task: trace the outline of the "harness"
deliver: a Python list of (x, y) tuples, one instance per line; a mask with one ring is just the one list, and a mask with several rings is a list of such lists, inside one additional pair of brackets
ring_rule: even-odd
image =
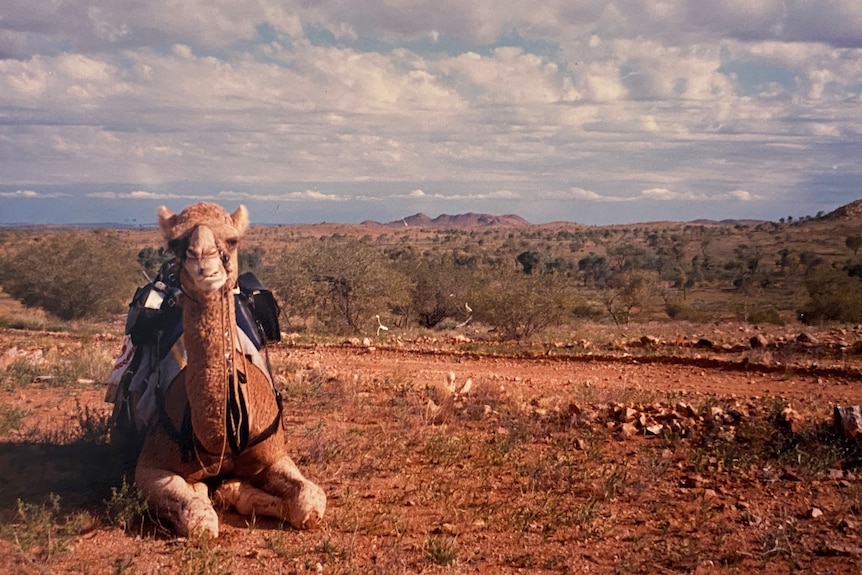
[[(249, 438), (248, 417), (247, 405), (243, 393), (237, 393), (233, 375), (229, 375), (226, 417), (226, 432), (227, 442), (232, 454), (236, 456), (266, 440), (277, 432), (282, 421), (283, 409), (283, 402), (280, 391), (273, 389), (278, 409), (277, 414), (271, 424), (255, 438)], [(180, 449), (182, 463), (190, 463), (196, 455), (203, 454), (215, 457), (223, 457), (224, 453), (215, 453), (205, 448), (194, 432), (192, 424), (190, 404), (187, 400), (182, 421), (179, 430), (173, 423), (167, 413), (165, 402), (165, 389), (161, 386), (157, 386), (155, 395), (159, 423), (166, 434)], [(240, 385), (244, 385), (246, 381), (245, 374), (241, 373)]]
[[(283, 413), (283, 401), (280, 392), (271, 385), (278, 411), (271, 423), (255, 437), (251, 437), (249, 426), (250, 421), (247, 401), (248, 363), (251, 359), (251, 355), (236, 349), (243, 336), (248, 341), (239, 347), (253, 346), (255, 353), (260, 349), (264, 349), (265, 365), (260, 366), (272, 383), (271, 369), (266, 343), (280, 340), (278, 317), (280, 310), (270, 291), (265, 289), (256, 277), (249, 272), (239, 277), (238, 289), (221, 288), (233, 292), (236, 314), (236, 325), (225, 326), (226, 348), (225, 438), (227, 447), (235, 457), (271, 437), (280, 429)], [(127, 320), (127, 332), (136, 346), (147, 345), (153, 346), (156, 357), (164, 359), (181, 340), (182, 324), (178, 300), (182, 290), (179, 271), (184, 262), (181, 255), (164, 264), (156, 279), (136, 292)], [(205, 467), (199, 456), (205, 455), (219, 458), (219, 469), (223, 461), (226, 449), (218, 454), (206, 449), (195, 433), (192, 423), (190, 403), (187, 398), (182, 421), (178, 427), (173, 423), (166, 410), (166, 397), (170, 381), (156, 380), (153, 391), (156, 420), (169, 439), (179, 447), (183, 464), (191, 462), (196, 458)], [(122, 400), (126, 405), (130, 403), (127, 384), (123, 389)], [(235, 360), (238, 353), (246, 369), (237, 366)], [(222, 321), (229, 317), (227, 299)], [(226, 254), (222, 251), (218, 254), (224, 263)], [(174, 253), (184, 254), (185, 250), (176, 248)], [(194, 299), (184, 293), (194, 306)], [(134, 362), (134, 369), (138, 369), (138, 362)]]

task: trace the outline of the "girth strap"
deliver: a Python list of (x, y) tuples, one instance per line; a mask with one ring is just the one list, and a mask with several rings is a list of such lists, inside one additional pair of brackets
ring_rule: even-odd
[(249, 416), (246, 398), (246, 389), (247, 377), (241, 370), (230, 374), (228, 378), (228, 389), (226, 411), (226, 432), (229, 447), (234, 455), (238, 455), (248, 447), (249, 437)]
[(181, 463), (188, 463), (192, 461), (197, 442), (197, 438), (195, 437), (191, 420), (191, 411), (190, 404), (186, 402), (183, 418), (179, 431), (173, 424), (167, 412), (165, 405), (165, 395), (163, 387), (157, 384), (155, 390), (156, 406), (160, 425), (171, 440), (179, 447), (181, 454)]
[[(235, 385), (231, 376), (229, 383), (226, 422), (226, 429), (228, 444), (234, 456), (238, 456), (243, 452), (266, 440), (277, 432), (282, 422), (283, 410), (283, 400), (279, 391), (273, 387), (273, 391), (278, 409), (275, 417), (269, 426), (254, 438), (250, 438), (249, 419), (244, 386), (248, 380), (243, 372), (237, 372), (239, 385)], [(211, 452), (203, 446), (195, 433), (192, 425), (190, 404), (186, 401), (184, 416), (179, 430), (172, 422), (165, 407), (165, 396), (163, 388), (157, 384), (155, 391), (155, 396), (159, 422), (166, 434), (180, 449), (182, 463), (193, 462), (195, 451), (213, 456), (220, 456), (221, 454)]]

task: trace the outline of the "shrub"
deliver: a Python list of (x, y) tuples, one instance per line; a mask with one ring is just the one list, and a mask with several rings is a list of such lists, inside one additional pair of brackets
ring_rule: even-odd
[(830, 267), (820, 266), (806, 280), (806, 287), (809, 295), (809, 299), (800, 315), (806, 323), (824, 321), (858, 322), (862, 320), (862, 284), (858, 278), (849, 276), (844, 272)]
[(38, 238), (15, 253), (4, 257), (0, 267), (4, 270), (0, 276), (3, 289), (12, 297), (28, 307), (38, 307), (65, 320), (102, 316), (123, 311), (125, 302), (134, 291), (135, 257), (131, 250), (120, 241), (115, 234), (101, 230), (80, 234), (57, 234), (44, 239)]
[(758, 307), (748, 311), (748, 322), (756, 324), (769, 324), (781, 326), (785, 324), (778, 310), (773, 307)]
[(357, 240), (340, 241), (324, 240), (309, 242), (293, 252), (284, 255), (269, 283), (287, 305), (288, 315), (317, 318), (330, 332), (359, 334), (373, 333), (377, 326), (376, 315), (386, 313), (391, 310), (406, 307), (409, 297), (410, 282), (404, 275), (388, 266), (386, 258), (368, 242)]
[(605, 309), (596, 304), (592, 304), (588, 302), (580, 303), (575, 305), (572, 311), (573, 317), (580, 319), (597, 321), (603, 318), (606, 314)]
[(664, 309), (667, 316), (673, 320), (681, 321), (702, 322), (708, 320), (708, 314), (686, 302), (680, 301), (671, 301), (666, 303)]
[(634, 309), (644, 307), (652, 295), (655, 285), (654, 277), (649, 273), (641, 271), (627, 271), (613, 277), (609, 283), (609, 288), (604, 291), (602, 295), (607, 312), (617, 326), (628, 324), (633, 314)]
[(504, 276), (486, 281), (473, 297), (476, 319), (496, 329), (502, 339), (524, 339), (541, 332), (550, 327), (560, 324), (568, 314), (568, 310), (572, 309), (572, 297), (564, 278), (555, 274), (512, 274), (503, 272)]

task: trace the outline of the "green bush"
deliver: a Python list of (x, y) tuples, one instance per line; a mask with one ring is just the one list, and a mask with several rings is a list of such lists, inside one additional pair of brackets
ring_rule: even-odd
[(665, 304), (665, 312), (670, 319), (684, 321), (700, 321), (704, 319), (704, 314), (687, 303), (680, 301), (671, 301)]
[(785, 323), (778, 310), (771, 306), (769, 307), (759, 307), (749, 310), (748, 315), (748, 322), (755, 324), (768, 324), (781, 326), (785, 324)]
[(854, 323), (862, 322), (862, 283), (859, 278), (849, 276), (843, 271), (825, 266), (819, 266), (806, 280), (806, 287), (809, 295), (809, 299), (799, 316), (807, 323), (811, 323), (823, 321), (836, 321)]
[(90, 232), (77, 234), (63, 233), (36, 239), (16, 252), (5, 256), (1, 262), (3, 271), (0, 277), (4, 291), (27, 307), (38, 307), (64, 320), (103, 316), (122, 311), (134, 292), (136, 259), (134, 254), (115, 234), (101, 230), (94, 230)]
[(390, 266), (386, 258), (369, 242), (361, 240), (313, 240), (284, 255), (267, 282), (285, 304), (286, 315), (316, 319), (329, 333), (374, 334), (378, 325), (375, 315), (381, 315), (383, 321), (388, 322), (386, 314), (393, 310), (407, 307), (410, 296), (410, 282), (408, 278)]
[(607, 314), (604, 308), (596, 304), (592, 304), (587, 302), (577, 304), (573, 307), (572, 314), (575, 318), (580, 319), (595, 321), (602, 319)]
[(477, 321), (487, 324), (496, 330), (502, 339), (524, 339), (560, 324), (569, 316), (569, 312), (573, 307), (573, 296), (564, 278), (556, 274), (534, 274), (512, 273), (507, 270), (495, 279), (489, 278), (471, 299)]

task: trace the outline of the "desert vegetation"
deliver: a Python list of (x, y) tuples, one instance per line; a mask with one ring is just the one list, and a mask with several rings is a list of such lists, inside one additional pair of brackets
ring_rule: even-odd
[[(732, 320), (755, 324), (862, 322), (862, 267), (857, 242), (862, 221), (853, 204), (831, 214), (769, 222), (713, 223), (658, 223), (624, 226), (591, 227), (568, 224), (449, 228), (399, 228), (374, 224), (347, 226), (277, 226), (252, 228), (239, 265), (256, 273), (283, 301), (288, 329), (313, 333), (365, 336), (376, 333), (379, 315), (387, 324), (403, 328), (446, 329), (468, 320), (503, 340), (522, 339), (585, 322), (609, 323), (620, 327), (644, 321), (687, 320), (705, 322)], [(63, 320), (110, 316), (127, 304), (135, 282), (143, 284), (142, 270), (151, 277), (168, 257), (152, 229), (78, 231), (23, 228), (3, 230), (0, 283), (5, 293), (28, 307), (42, 309)]]
[(282, 305), (284, 341), (268, 350), (277, 385), (284, 398), (284, 427), (290, 451), (328, 493), (329, 513), (320, 529), (301, 533), (268, 518), (228, 516), (219, 539), (175, 538), (147, 509), (110, 447), (110, 411), (101, 386), (121, 342), (124, 312), (134, 290), (166, 260), (155, 229), (91, 230), (28, 228), (0, 230), (0, 552), (10, 573), (419, 573), (454, 572), (620, 573), (853, 572), (862, 567), (860, 446), (834, 426), (833, 407), (862, 403), (859, 369), (862, 313), (858, 251), (862, 218), (854, 210), (777, 222), (673, 223), (588, 227), (573, 224), (448, 228), (395, 228), (379, 225), (260, 226), (251, 228), (239, 263), (274, 289)]

